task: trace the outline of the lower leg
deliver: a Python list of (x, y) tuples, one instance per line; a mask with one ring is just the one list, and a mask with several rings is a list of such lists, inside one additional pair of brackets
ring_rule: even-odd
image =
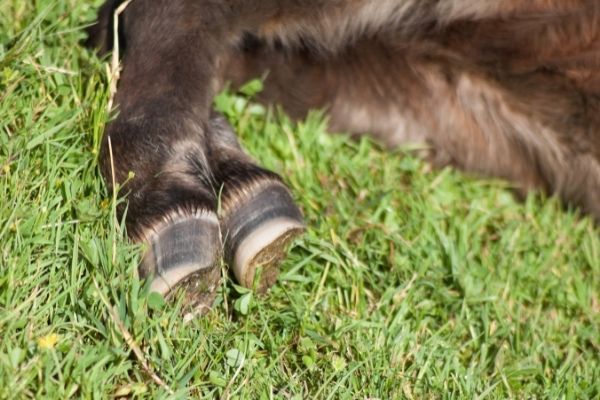
[(329, 122), (334, 128), (353, 133), (370, 133), (386, 144), (393, 146), (409, 143), (430, 144), (430, 159), (437, 165), (450, 164), (462, 169), (484, 175), (504, 178), (514, 183), (519, 190), (541, 189), (558, 194), (564, 201), (577, 205), (600, 221), (600, 119), (597, 115), (600, 106), (594, 96), (586, 93), (560, 74), (541, 71), (518, 74), (500, 74), (475, 63), (463, 54), (454, 53), (434, 42), (409, 43), (373, 38), (358, 41), (355, 46), (337, 54), (314, 57), (303, 55), (290, 56), (264, 46), (245, 51), (241, 57), (243, 61), (230, 70), (230, 76), (237, 81), (269, 71), (262, 100), (268, 103), (281, 101), (293, 114), (301, 116), (311, 107), (326, 107), (329, 112)]
[(304, 229), (302, 216), (287, 188), (278, 175), (260, 167), (243, 152), (232, 129), (222, 117), (213, 115), (211, 122), (212, 129), (211, 146), (213, 157), (211, 161), (217, 184), (220, 188), (220, 210), (219, 214), (224, 244), (224, 256), (239, 283), (247, 287), (255, 287), (260, 291), (264, 291), (274, 283), (277, 277), (280, 263), (286, 256), (289, 245)]
[(208, 163), (202, 143), (203, 129), (183, 114), (174, 112), (165, 116), (153, 113), (149, 106), (142, 117), (129, 119), (123, 114), (107, 128), (101, 155), (101, 166), (107, 182), (120, 182), (120, 194), (128, 194), (126, 207), (122, 205), (121, 212), (126, 212), (126, 221), (129, 235), (135, 240), (146, 244), (146, 250), (139, 269), (140, 276), (151, 280), (150, 289), (165, 295), (178, 286), (186, 289), (188, 305), (195, 308), (210, 305), (220, 278), (220, 259), (222, 251), (220, 228), (216, 211), (217, 200)]

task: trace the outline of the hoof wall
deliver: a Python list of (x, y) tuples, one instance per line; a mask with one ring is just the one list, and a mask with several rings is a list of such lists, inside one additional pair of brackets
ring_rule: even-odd
[(139, 268), (140, 277), (151, 279), (150, 291), (159, 293), (166, 296), (172, 294), (178, 289), (184, 289), (186, 298), (186, 307), (203, 308), (209, 308), (214, 299), (220, 278), (220, 263), (222, 248), (219, 225), (216, 214), (207, 212), (194, 215), (179, 216), (164, 224), (147, 236), (150, 247), (145, 255)]
[(286, 187), (279, 183), (275, 183), (262, 189), (248, 200), (235, 202), (239, 205), (236, 210), (229, 211), (224, 219), (224, 232), (226, 236), (226, 258), (238, 282), (243, 286), (255, 289), (260, 292), (264, 292), (274, 284), (279, 273), (279, 266), (286, 257), (289, 248), (294, 239), (300, 235), (304, 230), (301, 213), (293, 201)]

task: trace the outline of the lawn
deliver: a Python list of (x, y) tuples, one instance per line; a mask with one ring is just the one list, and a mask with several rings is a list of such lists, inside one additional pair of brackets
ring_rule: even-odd
[(405, 149), (390, 152), (365, 139), (356, 141), (327, 133), (323, 116), (316, 113), (298, 124), (233, 92), (218, 96), (217, 106), (229, 117), (249, 152), (263, 164), (283, 175), (304, 213), (309, 229), (293, 248), (275, 287), (266, 296), (257, 297), (224, 278), (214, 308), (203, 318), (184, 320), (181, 311), (181, 297), (167, 304), (133, 278), (139, 259), (138, 247), (128, 242), (114, 211), (118, 199), (112, 199), (100, 177), (97, 160), (100, 138), (109, 114), (106, 64), (78, 45), (84, 25), (93, 19), (96, 5), (70, 0), (0, 1), (0, 398), (183, 398), (190, 397), (256, 399), (285, 398), (403, 399), (440, 398), (598, 398), (600, 394), (600, 230), (586, 217), (538, 194), (518, 202), (505, 182), (473, 178), (450, 169), (433, 170)]

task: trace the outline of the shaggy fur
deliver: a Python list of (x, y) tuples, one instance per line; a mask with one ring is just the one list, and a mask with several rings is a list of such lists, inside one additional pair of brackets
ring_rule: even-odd
[[(120, 39), (125, 50), (124, 69), (116, 100), (121, 114), (108, 128), (105, 136), (103, 172), (108, 177), (108, 141), (109, 137), (119, 180), (124, 181), (129, 170), (137, 176), (125, 186), (130, 190), (128, 220), (130, 230), (135, 236), (174, 209), (216, 209), (216, 189), (226, 183), (224, 198), (243, 192), (243, 185), (254, 185), (261, 180), (278, 180), (277, 176), (251, 163), (236, 146), (234, 137), (223, 139), (213, 127), (217, 118), (211, 111), (212, 97), (227, 80), (239, 83), (268, 72), (265, 91), (260, 95), (263, 102), (282, 104), (293, 116), (302, 117), (310, 108), (327, 108), (333, 129), (359, 134), (370, 133), (391, 147), (414, 141), (430, 145), (430, 159), (437, 165), (451, 164), (468, 171), (506, 178), (523, 190), (541, 189), (554, 193), (600, 220), (600, 3), (592, 0), (133, 0), (122, 17)], [(104, 4), (97, 25), (91, 27), (89, 44), (105, 51), (112, 47), (111, 19), (118, 0)]]

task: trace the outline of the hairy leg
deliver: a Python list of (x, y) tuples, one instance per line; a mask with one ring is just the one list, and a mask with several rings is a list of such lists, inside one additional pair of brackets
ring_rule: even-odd
[(274, 283), (278, 274), (279, 263), (285, 258), (288, 247), (292, 240), (304, 230), (303, 219), (288, 190), (278, 175), (259, 166), (241, 149), (234, 132), (225, 119), (213, 113), (211, 120), (213, 129), (211, 139), (211, 166), (221, 190), (219, 214), (224, 245), (224, 257), (239, 283), (247, 287), (255, 287), (260, 291), (264, 291)]
[[(299, 43), (321, 52), (326, 61), (316, 60), (316, 70), (342, 71), (322, 88), (325, 97), (303, 101), (308, 105), (329, 103), (332, 121), (344, 129), (380, 132), (380, 137), (394, 145), (405, 140), (422, 139), (430, 143), (445, 159), (467, 169), (506, 177), (526, 187), (543, 185), (597, 214), (597, 181), (597, 157), (580, 149), (586, 145), (584, 134), (574, 133), (575, 139), (564, 140), (559, 111), (549, 111), (542, 101), (557, 101), (563, 114), (572, 117), (576, 132), (590, 132), (592, 150), (596, 149), (597, 134), (587, 118), (579, 113), (596, 105), (595, 100), (536, 71), (520, 76), (500, 76), (445, 49), (414, 46), (412, 42), (459, 21), (477, 21), (495, 17), (507, 18), (522, 12), (566, 11), (588, 2), (584, 0), (517, 0), (492, 4), (467, 0), (418, 1), (414, 0), (277, 0), (133, 0), (122, 16), (121, 38), (125, 52), (123, 73), (116, 99), (120, 115), (107, 129), (102, 151), (102, 170), (109, 183), (113, 175), (129, 194), (127, 219), (130, 235), (151, 245), (140, 272), (156, 277), (152, 287), (163, 293), (201, 273), (204, 282), (195, 285), (206, 299), (212, 295), (218, 275), (217, 267), (222, 249), (221, 234), (227, 238), (226, 257), (241, 270), (235, 273), (242, 283), (250, 286), (256, 266), (279, 259), (285, 244), (300, 228), (300, 216), (278, 177), (259, 168), (231, 145), (230, 131), (211, 116), (211, 101), (223, 78), (225, 62), (247, 32), (271, 42)], [(106, 29), (99, 28), (90, 43), (109, 50), (110, 9), (117, 5), (116, 0), (105, 7)], [(345, 53), (343, 48), (360, 36), (386, 38), (371, 49), (360, 45)], [(220, 223), (216, 214), (217, 196), (223, 187), (224, 211)], [(261, 208), (263, 196), (277, 200), (274, 210)], [(521, 86), (531, 86), (531, 94), (518, 93)], [(275, 75), (274, 83), (286, 75), (285, 70)], [(136, 177), (128, 180), (130, 170)]]
[[(445, 35), (426, 36), (410, 41), (388, 34), (359, 40), (352, 46), (332, 55), (316, 55), (310, 51), (282, 52), (259, 42), (241, 49), (229, 67), (229, 77), (235, 82), (242, 82), (248, 77), (268, 72), (261, 100), (284, 105), (293, 115), (302, 116), (309, 108), (327, 108), (332, 128), (358, 134), (370, 133), (389, 146), (416, 142), (431, 146), (430, 158), (437, 166), (450, 164), (471, 172), (508, 179), (520, 190), (541, 189), (557, 194), (567, 202), (578, 206), (600, 220), (600, 98), (592, 85), (583, 91), (581, 81), (574, 81), (568, 73), (541, 68), (532, 68), (516, 71), (510, 67), (515, 59), (497, 57), (498, 61), (507, 62), (507, 67), (498, 68), (475, 57), (473, 52), (462, 52), (439, 39)], [(585, 75), (591, 82), (597, 80), (599, 76)]]
[[(226, 26), (238, 15), (221, 3), (182, 1), (137, 1), (131, 2), (122, 17), (120, 38), (126, 50), (123, 62), (124, 67), (116, 98), (120, 115), (107, 128), (102, 145), (101, 170), (108, 184), (119, 183), (121, 193), (127, 193), (127, 226), (130, 237), (149, 245), (139, 270), (142, 276), (151, 279), (151, 289), (166, 295), (178, 286), (186, 289), (190, 306), (203, 309), (212, 302), (220, 275), (220, 262), (225, 241), (225, 255), (241, 284), (251, 286), (256, 283), (262, 291), (274, 282), (278, 263), (291, 239), (299, 234), (303, 228), (301, 215), (285, 186), (277, 175), (259, 168), (240, 148), (230, 128), (217, 116), (211, 113), (211, 102), (219, 81), (219, 62), (234, 33)], [(98, 45), (110, 35), (97, 30), (89, 43)], [(117, 2), (107, 5), (103, 13), (109, 17)], [(254, 282), (258, 269), (264, 270), (259, 281)], [(219, 216), (217, 205), (220, 200), (223, 210)]]

